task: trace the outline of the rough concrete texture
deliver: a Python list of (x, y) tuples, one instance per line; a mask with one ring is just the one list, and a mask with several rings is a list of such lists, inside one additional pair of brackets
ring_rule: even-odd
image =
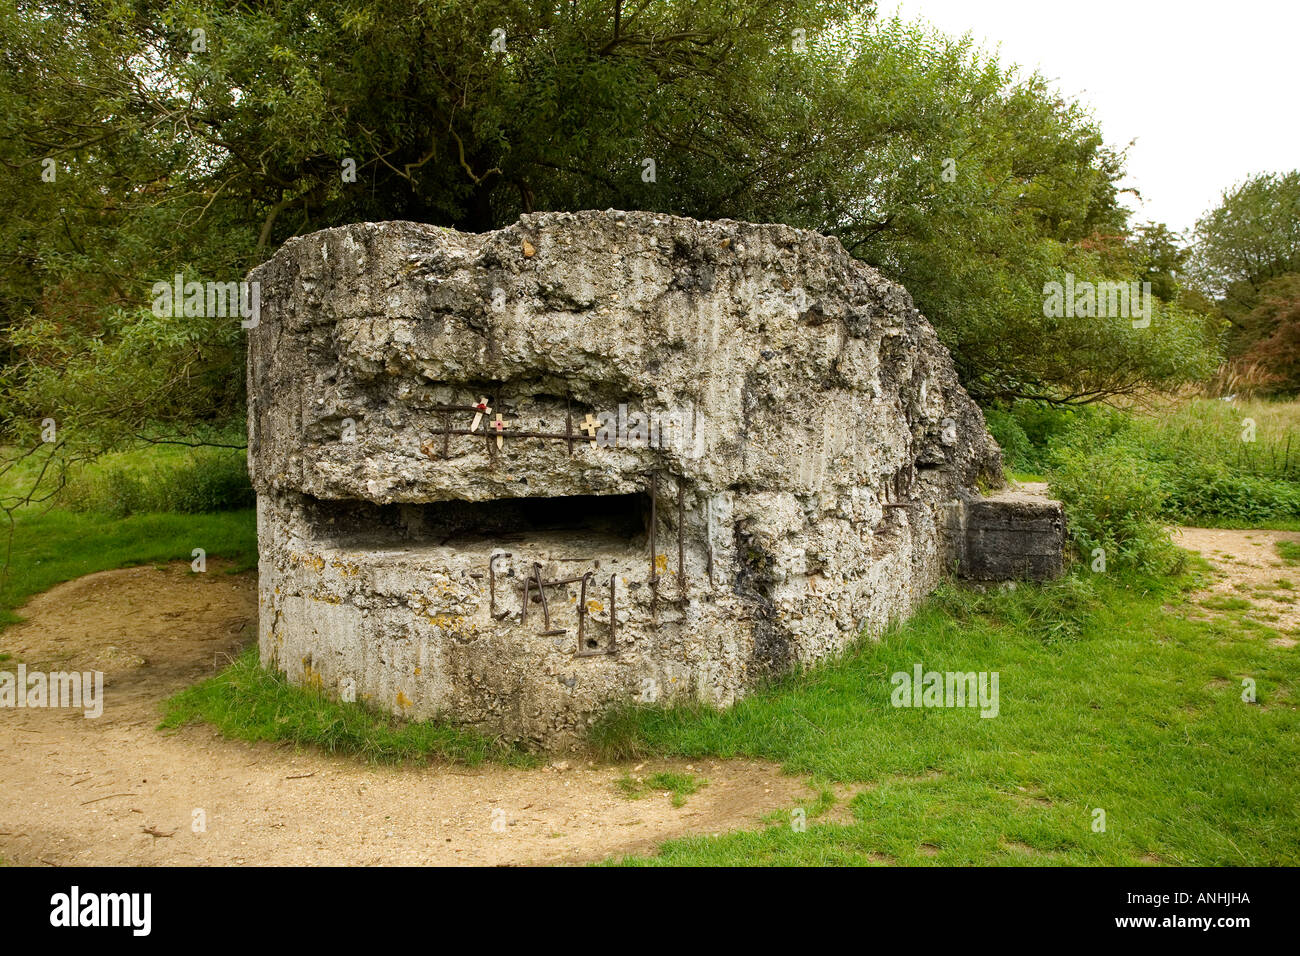
[(610, 703), (696, 699), (728, 705), (763, 676), (822, 658), (908, 614), (967, 549), (965, 509), (979, 482), (1001, 483), (1000, 453), (935, 334), (903, 289), (850, 257), (836, 240), (788, 227), (612, 211), (529, 215), (496, 233), (472, 234), (405, 222), (357, 224), (293, 239), (249, 278), (261, 282), (261, 322), (249, 332), (250, 467), (259, 499), (261, 656), (292, 679), (415, 718), (441, 715), (548, 748), (571, 744)]
[(976, 581), (1045, 580), (1059, 576), (1063, 571), (1064, 560), (1065, 516), (1061, 502), (1013, 489), (1005, 489), (987, 498), (968, 502), (958, 513), (962, 526), (955, 563), (960, 576)]

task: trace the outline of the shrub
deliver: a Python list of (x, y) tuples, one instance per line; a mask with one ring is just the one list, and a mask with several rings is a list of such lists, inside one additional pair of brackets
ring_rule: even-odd
[(1025, 432), (1015, 417), (1010, 411), (998, 409), (985, 410), (985, 420), (989, 431), (1002, 449), (1004, 466), (1009, 469), (1019, 471), (1032, 470), (1034, 451)]
[[(1005, 411), (993, 410), (988, 416), (996, 437), (1006, 436), (1015, 454), (1007, 456), (1012, 468), (1045, 472), (1053, 487), (1073, 487), (1092, 473), (1102, 481), (1127, 475), (1120, 462), (1133, 462), (1152, 498), (1145, 510), (1153, 519), (1174, 522), (1262, 524), (1300, 520), (1300, 442), (1294, 442), (1297, 409), (1291, 405), (1195, 400), (1160, 414), (1136, 413), (1107, 408), (1056, 410), (1021, 401)], [(1079, 486), (1074, 508), (1085, 525), (1123, 517), (1109, 513), (1114, 502), (1088, 495), (1086, 487)], [(1089, 518), (1078, 513), (1089, 501), (1105, 507)], [(1251, 422), (1250, 439), (1245, 439), (1247, 422)]]
[(74, 511), (102, 513), (117, 517), (140, 513), (207, 513), (252, 507), (256, 500), (247, 474), (245, 454), (240, 450), (200, 449), (194, 452), (167, 457), (145, 451), (114, 456), (110, 461), (86, 469), (69, 483), (62, 496), (64, 503)]
[(1182, 521), (1196, 521), (1208, 518), (1224, 518), (1242, 522), (1257, 522), (1277, 518), (1300, 518), (1300, 487), (1293, 482), (1232, 473), (1220, 467), (1186, 473), (1170, 467), (1165, 481), (1168, 493), (1165, 511), (1169, 516)]
[(1040, 472), (1047, 469), (1050, 448), (1080, 422), (1096, 417), (1097, 412), (1090, 408), (1058, 408), (1038, 402), (1021, 400), (1006, 407), (992, 407), (985, 410), (985, 417), (990, 431), (1002, 447), (1006, 466), (1015, 471)]
[(1051, 490), (1064, 502), (1071, 540), (1085, 561), (1092, 562), (1100, 548), (1108, 567), (1162, 574), (1172, 571), (1180, 558), (1161, 522), (1166, 494), (1157, 471), (1120, 445), (1110, 445), (1093, 452), (1070, 448), (1058, 451), (1050, 478)]

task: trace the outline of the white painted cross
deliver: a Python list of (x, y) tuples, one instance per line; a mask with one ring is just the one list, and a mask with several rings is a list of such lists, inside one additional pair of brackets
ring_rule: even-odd
[(470, 432), (476, 432), (484, 416), (492, 414), (492, 409), (487, 405), (488, 400), (485, 396), (474, 406), (476, 413), (470, 428)]

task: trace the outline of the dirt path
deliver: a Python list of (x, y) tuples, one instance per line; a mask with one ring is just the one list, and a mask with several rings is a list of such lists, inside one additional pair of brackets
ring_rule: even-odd
[(1209, 612), (1238, 610), (1280, 632), (1281, 636), (1270, 641), (1277, 646), (1294, 647), (1300, 634), (1300, 566), (1287, 564), (1278, 554), (1275, 544), (1280, 541), (1300, 542), (1300, 532), (1182, 528), (1173, 528), (1173, 540), (1181, 547), (1200, 552), (1212, 565), (1215, 577), (1210, 587), (1191, 596), (1191, 602)]
[[(1247, 616), (1281, 633), (1269, 643), (1282, 647), (1295, 647), (1300, 639), (1300, 565), (1287, 564), (1278, 553), (1276, 544), (1281, 541), (1300, 542), (1300, 532), (1171, 527), (1171, 536), (1177, 546), (1200, 553), (1211, 565), (1214, 573), (1213, 583), (1207, 588), (1190, 596), (1193, 617), (1203, 619), (1226, 610), (1239, 610)], [(1017, 484), (1025, 492), (1046, 497), (1050, 494), (1048, 483), (1026, 482)]]
[[(540, 770), (450, 767), (386, 768), (282, 746), (231, 741), (202, 726), (171, 734), (156, 731), (159, 701), (214, 670), (255, 637), (256, 592), (254, 575), (228, 575), (212, 561), (206, 574), (190, 574), (188, 565), (134, 568), (91, 575), (42, 593), (20, 611), (27, 620), (0, 633), (0, 649), (14, 656), (1, 669), (105, 671), (104, 712), (97, 720), (68, 709), (0, 709), (0, 857), (12, 863), (63, 865), (270, 864), (510, 864), (575, 862), (646, 851), (670, 837), (756, 827), (767, 813), (787, 810), (814, 796), (803, 781), (782, 775), (775, 766), (733, 760), (598, 766), (570, 759)], [(614, 782), (628, 771), (644, 777), (658, 769), (688, 770), (709, 781), (679, 809), (661, 792), (632, 801), (619, 793)], [(206, 830), (193, 833), (196, 814), (202, 814)]]

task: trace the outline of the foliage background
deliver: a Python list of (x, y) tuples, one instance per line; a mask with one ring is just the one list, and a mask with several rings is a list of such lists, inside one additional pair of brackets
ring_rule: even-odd
[[(920, 25), (881, 19), (867, 2), (629, 2), (582, 0), (541, 5), (510, 0), (232, 3), (137, 0), (10, 0), (0, 11), (0, 369), (0, 427), (11, 444), (32, 442), (43, 418), (55, 418), (67, 443), (60, 453), (96, 453), (140, 438), (224, 426), (241, 415), (242, 331), (229, 319), (156, 317), (148, 310), (151, 283), (172, 278), (236, 281), (290, 236), (357, 220), (413, 219), (470, 230), (494, 229), (531, 210), (621, 207), (795, 224), (837, 236), (852, 253), (906, 285), (953, 353), (966, 386), (983, 403), (1028, 398), (1079, 403), (1198, 380), (1217, 362), (1219, 318), (1184, 300), (1177, 251), (1163, 227), (1130, 225), (1116, 189), (1124, 161), (1081, 105), (1061, 99), (1040, 76), (1018, 74), (965, 38), (951, 39)], [(1044, 318), (1042, 286), (1068, 269), (1080, 278), (1151, 279), (1159, 297), (1152, 327), (1136, 331), (1126, 320)], [(642, 180), (644, 158), (656, 161), (655, 181)], [(504, 30), (505, 53), (492, 49), (493, 30)], [(344, 181), (344, 160), (355, 162), (355, 182)]]

